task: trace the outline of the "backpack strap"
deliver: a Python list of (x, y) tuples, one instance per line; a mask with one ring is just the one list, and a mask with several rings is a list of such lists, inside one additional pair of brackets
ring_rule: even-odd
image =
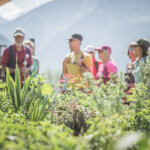
[[(14, 58), (14, 54), (13, 47), (12, 45), (8, 47), (9, 55), (10, 60), (8, 66), (8, 67), (13, 68), (15, 68)], [(31, 66), (30, 65), (30, 56), (31, 58), (30, 53), (30, 49), (26, 46), (25, 45), (26, 53), (27, 55), (28, 53), (29, 57), (27, 64), (27, 67)]]
[(27, 64), (27, 67), (31, 66), (30, 65), (30, 59), (31, 55), (30, 57), (30, 51), (29, 47), (25, 46), (26, 52), (27, 55), (28, 53), (29, 57)]
[(12, 45), (8, 47), (9, 55), (10, 60), (8, 66), (8, 67), (13, 68), (15, 68), (14, 58), (14, 54), (13, 47)]
[[(12, 45), (8, 47), (9, 56), (10, 60), (9, 59), (8, 67), (13, 68), (15, 68), (14, 57), (13, 45)], [(15, 81), (15, 73), (10, 73), (11, 76), (14, 81)], [(4, 79), (6, 82), (6, 71), (5, 74), (5, 79)]]
[[(9, 56), (10, 60), (8, 64), (8, 67), (13, 68), (15, 68), (14, 57), (13, 45), (12, 45), (8, 47)], [(30, 49), (26, 46), (25, 45), (26, 53), (27, 55), (28, 53), (29, 57), (27, 64), (27, 67), (31, 66), (30, 65), (30, 56), (31, 58), (30, 53)], [(11, 77), (12, 77), (14, 81), (15, 79), (15, 73), (11, 73)]]
[[(80, 59), (84, 59), (84, 53), (83, 51), (80, 57)], [(86, 67), (84, 63), (83, 62), (82, 64), (85, 69)]]
[(95, 61), (94, 63), (96, 71), (98, 72), (98, 61)]
[(106, 65), (104, 66), (103, 75), (103, 80), (105, 84), (109, 79), (107, 76), (108, 76), (108, 73)]

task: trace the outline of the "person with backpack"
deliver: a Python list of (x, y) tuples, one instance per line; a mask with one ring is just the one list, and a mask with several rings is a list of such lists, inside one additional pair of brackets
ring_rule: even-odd
[(116, 74), (118, 71), (117, 67), (110, 57), (111, 53), (111, 48), (109, 46), (105, 45), (103, 46), (102, 46), (99, 48), (95, 48), (96, 51), (98, 51), (99, 57), (99, 58), (102, 62), (102, 65), (99, 65), (98, 74), (97, 72), (96, 78), (99, 79), (102, 74), (103, 81), (105, 84), (111, 79), (110, 75), (112, 74)]
[(88, 45), (84, 50), (84, 52), (86, 52), (91, 55), (93, 63), (93, 72), (92, 70), (94, 78), (96, 79), (96, 75), (97, 75), (99, 65), (103, 63), (99, 60), (100, 61), (96, 60), (95, 55), (95, 49), (93, 45)]
[(143, 38), (138, 39), (136, 42), (133, 43), (133, 44), (135, 48), (135, 52), (137, 57), (135, 62), (133, 66), (132, 67), (133, 71), (132, 69), (132, 73), (133, 75), (135, 80), (135, 84), (137, 84), (141, 82), (142, 80), (140, 75), (141, 69), (141, 64), (145, 64), (146, 62), (146, 61), (148, 54), (148, 48), (150, 47), (150, 43), (147, 39)]
[(15, 81), (15, 71), (16, 65), (17, 63), (20, 71), (21, 81), (21, 87), (23, 87), (24, 83), (24, 81), (30, 74), (32, 70), (33, 59), (32, 58), (32, 54), (31, 49), (23, 45), (23, 43), (25, 35), (24, 30), (21, 28), (16, 28), (15, 32), (14, 33), (14, 40), (15, 40), (14, 44), (9, 46), (10, 47), (6, 47), (3, 53), (1, 62), (2, 64), (2, 69), (5, 73), (7, 67), (10, 72), (11, 76)]
[[(38, 57), (35, 56), (34, 54), (35, 46), (34, 46), (34, 43), (31, 40), (28, 40), (24, 42), (24, 45), (27, 46), (31, 49), (31, 52), (32, 52), (32, 59), (33, 59), (33, 70), (31, 71), (31, 73), (34, 73), (34, 77), (36, 77), (39, 74), (39, 60)], [(35, 72), (35, 73), (34, 72)]]
[(132, 68), (135, 62), (137, 55), (136, 57), (134, 42), (131, 42), (128, 49), (127, 54), (130, 60), (131, 61), (127, 64), (126, 68), (125, 77), (125, 81), (126, 81), (128, 85), (128, 89), (131, 89), (129, 88), (134, 87), (134, 77), (132, 73)]
[[(132, 67), (134, 64), (136, 59), (136, 55), (135, 50), (134, 42), (131, 42), (129, 45), (129, 47), (127, 51), (127, 54), (130, 60), (126, 67), (125, 77), (125, 81), (127, 84), (127, 88), (125, 90), (126, 95), (132, 95), (132, 88), (134, 88), (134, 84), (135, 80), (133, 75), (132, 72)], [(124, 97), (123, 98), (124, 101), (123, 104), (128, 104), (128, 105), (131, 103), (127, 102), (127, 98), (126, 96)]]
[[(63, 62), (63, 74), (67, 74), (65, 75), (72, 77), (72, 79), (78, 78), (79, 79), (75, 81), (73, 85), (80, 84), (82, 80), (83, 77), (83, 73), (87, 71), (92, 73), (93, 67), (92, 69), (93, 65), (91, 56), (87, 53), (82, 51), (80, 48), (83, 38), (80, 34), (76, 33), (69, 38), (69, 44), (71, 51), (65, 58)], [(69, 84), (68, 80), (67, 83), (68, 84)]]

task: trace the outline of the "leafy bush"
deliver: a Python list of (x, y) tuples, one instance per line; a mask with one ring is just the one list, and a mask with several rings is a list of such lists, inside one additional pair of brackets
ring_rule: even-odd
[(89, 123), (91, 123), (91, 125), (90, 127), (86, 133), (84, 138), (88, 141), (89, 145), (89, 148), (95, 150), (103, 149), (104, 150), (112, 150), (112, 148), (115, 142), (120, 138), (122, 133), (121, 132), (118, 126), (114, 126), (112, 120), (111, 122), (110, 118), (106, 119), (102, 118), (97, 118), (93, 121)]
[[(53, 93), (51, 88), (45, 84), (39, 86), (40, 82), (43, 82), (42, 78), (39, 75), (39, 78), (31, 80), (33, 79), (34, 73), (29, 77), (25, 81), (23, 89), (21, 89), (20, 74), (18, 66), (16, 66), (15, 79), (15, 83), (13, 80), (10, 75), (8, 68), (7, 71), (7, 77), (6, 77), (8, 93), (10, 102), (9, 102), (11, 105), (14, 112), (22, 111), (27, 117), (33, 121), (39, 121), (44, 119), (48, 114), (48, 112), (45, 112), (47, 104), (49, 104), (49, 95)], [(46, 92), (45, 90), (46, 87)], [(33, 83), (35, 84), (32, 84)]]
[(0, 113), (0, 118), (1, 122), (0, 127), (0, 136), (1, 134), (0, 143), (0, 149), (5, 150), (10, 150), (8, 149), (17, 150), (23, 149), (25, 150), (30, 149), (34, 150), (41, 149), (51, 149), (56, 150), (58, 149), (73, 150), (77, 149), (82, 150), (88, 149), (87, 144), (79, 138), (74, 137), (72, 134), (72, 130), (69, 129), (64, 125), (59, 126), (50, 124), (48, 121), (38, 122), (39, 123), (30, 122), (26, 122), (25, 119), (22, 114), (16, 114), (10, 115), (6, 117), (1, 111)]
[(142, 150), (149, 149), (149, 145), (150, 119), (150, 88), (149, 79), (150, 69), (149, 67), (150, 55), (147, 61), (148, 64), (143, 67), (141, 72), (143, 78), (141, 83), (133, 88), (132, 95), (127, 96), (127, 99), (130, 103), (130, 105), (123, 105), (123, 101), (122, 99), (125, 95), (124, 91), (126, 87), (122, 73), (116, 77), (111, 77), (116, 80), (109, 81), (105, 86), (100, 78), (98, 81), (94, 81), (89, 74), (85, 74), (86, 89), (82, 90), (71, 88), (65, 94), (54, 93), (52, 86), (46, 83), (46, 79), (40, 75), (35, 78), (30, 77), (25, 81), (25, 85), (23, 89), (20, 88), (19, 70), (16, 67), (16, 81), (14, 82), (11, 78), (9, 73), (7, 70), (7, 89), (5, 83), (0, 82), (0, 136), (1, 134), (0, 143), (0, 149), (4, 150), (13, 149), (52, 149), (56, 150), (60, 149), (71, 150), (77, 149), (86, 150), (90, 149), (97, 150)]
[(74, 130), (74, 135), (84, 134), (83, 133), (88, 129), (89, 125), (87, 124), (87, 120), (93, 116), (95, 114), (92, 112), (90, 113), (87, 109), (80, 105), (78, 105), (78, 103), (74, 101), (73, 101), (69, 103), (63, 102), (58, 102), (60, 103), (56, 106), (55, 110), (51, 111), (51, 112), (53, 116), (53, 123), (60, 124), (64, 124), (68, 127)]

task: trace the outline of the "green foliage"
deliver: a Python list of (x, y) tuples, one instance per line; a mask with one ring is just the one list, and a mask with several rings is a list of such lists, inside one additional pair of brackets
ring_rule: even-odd
[(86, 133), (84, 138), (88, 141), (89, 145), (89, 148), (95, 150), (103, 149), (104, 150), (112, 150), (112, 148), (115, 142), (121, 137), (122, 133), (119, 129), (119, 127), (118, 126), (114, 126), (113, 122), (109, 119), (111, 118), (97, 118), (93, 121), (90, 121), (91, 125), (90, 127)]
[(88, 129), (89, 125), (87, 124), (87, 120), (93, 116), (94, 116), (94, 112), (89, 113), (88, 109), (87, 109), (80, 105), (78, 105), (78, 103), (74, 101), (70, 102), (71, 103), (61, 102), (60, 101), (56, 104), (57, 106), (51, 112), (53, 116), (53, 123), (60, 124), (64, 124), (68, 127), (74, 130), (74, 135), (84, 134), (83, 133)]
[(21, 99), (20, 95), (21, 89), (20, 74), (20, 72), (17, 64), (15, 72), (15, 84), (16, 98), (17, 104), (17, 108), (19, 108), (21, 104)]
[(35, 78), (31, 76), (26, 79), (25, 84), (22, 90), (21, 89), (19, 69), (16, 66), (16, 78), (15, 83), (12, 79), (8, 70), (7, 71), (7, 88), (5, 87), (5, 83), (0, 82), (0, 136), (1, 134), (0, 143), (0, 149), (5, 150), (12, 149), (50, 149), (59, 150), (57, 149), (73, 150), (77, 149), (86, 150), (142, 150), (149, 149), (150, 145), (149, 146), (150, 118), (150, 95), (149, 76), (150, 70), (148, 67), (149, 63), (142, 68), (143, 77), (141, 83), (133, 88), (132, 95), (126, 97), (130, 105), (123, 105), (123, 101), (122, 99), (125, 95), (126, 83), (125, 85), (123, 74), (120, 74), (116, 77), (112, 76), (112, 80), (105, 85), (100, 78), (98, 81), (94, 81), (89, 74), (85, 74), (84, 84), (88, 82), (89, 85), (84, 89), (69, 88), (67, 93), (62, 94), (54, 93), (54, 87), (46, 83), (47, 79), (40, 75)]
[(21, 85), (20, 74), (19, 70), (18, 65), (16, 65), (15, 76), (15, 83), (13, 80), (11, 76), (10, 77), (10, 73), (7, 67), (7, 74), (6, 78), (8, 91), (9, 95), (9, 97), (11, 100), (13, 107), (16, 113), (20, 108), (20, 106), (24, 104), (24, 102), (27, 92), (28, 92), (30, 83), (32, 78), (34, 74), (32, 74), (32, 76), (28, 78), (26, 82), (25, 83), (24, 87), (23, 88), (21, 92)]
[(88, 149), (85, 142), (77, 138), (72, 135), (72, 130), (68, 129), (67, 127), (63, 125), (59, 126), (50, 124), (48, 121), (38, 122), (39, 123), (30, 122), (26, 122), (25, 119), (22, 114), (16, 114), (10, 115), (6, 117), (1, 111), (0, 114), (0, 118), (1, 122), (0, 127), (0, 136), (1, 134), (0, 143), (0, 149), (3, 150), (9, 150), (7, 149), (18, 150), (22, 149), (26, 150), (30, 149), (34, 150), (41, 149), (51, 149), (55, 150), (59, 149), (72, 150), (78, 149), (79, 150), (83, 150)]
[[(44, 78), (41, 76), (37, 76), (37, 78), (34, 78), (31, 80), (30, 89), (28, 92), (28, 94), (26, 96), (23, 108), (23, 111), (27, 117), (33, 121), (39, 121), (44, 119), (48, 114), (48, 110), (53, 100), (51, 96), (53, 94), (54, 94), (52, 89), (51, 86), (45, 83), (46, 82)], [(47, 112), (46, 110), (47, 108)]]
[(38, 99), (35, 103), (34, 107), (33, 105), (32, 119), (30, 120), (35, 121), (40, 121), (44, 119), (48, 114), (48, 112), (45, 112), (44, 114), (44, 112), (47, 102), (46, 100), (41, 104), (40, 105)]
[(112, 76), (112, 78), (115, 78), (115, 81), (113, 80), (108, 81), (107, 84), (104, 84), (101, 78), (100, 79), (96, 81), (92, 80), (92, 77), (90, 75), (86, 74), (85, 75), (87, 79), (89, 84), (89, 88), (88, 89), (91, 94), (88, 95), (91, 97), (90, 99), (94, 100), (97, 104), (98, 109), (101, 114), (105, 116), (105, 115), (108, 116), (113, 114), (111, 113), (122, 113), (124, 110), (122, 103), (123, 103), (122, 99), (125, 95), (124, 91), (126, 87), (126, 85), (124, 81), (123, 75), (121, 74), (120, 73), (120, 77), (116, 77)]
[(150, 132), (150, 103), (150, 99), (144, 99), (148, 96), (146, 96), (147, 90), (142, 84), (140, 84), (136, 87), (138, 88), (133, 89), (133, 94), (129, 96), (128, 97), (128, 102), (130, 99), (130, 105), (127, 112), (126, 110), (122, 119), (124, 123), (123, 129), (124, 128), (128, 130), (144, 130)]
[(150, 77), (149, 79), (150, 71), (150, 67), (149, 69), (150, 61), (150, 52), (149, 55), (147, 59), (146, 64), (140, 64), (142, 65), (141, 70), (141, 76), (142, 82), (137, 85), (136, 86), (132, 91), (133, 94), (129, 96), (128, 95), (128, 100), (131, 104), (129, 108), (130, 109), (130, 113), (126, 112), (126, 113), (128, 117), (129, 118), (125, 118), (128, 120), (128, 127), (133, 130), (140, 130), (148, 132), (150, 132)]
[(150, 96), (150, 52), (149, 50), (146, 62), (146, 64), (142, 64), (140, 75), (142, 80), (143, 85), (147, 88), (147, 93), (146, 94), (148, 99)]
[(61, 72), (57, 70), (56, 70), (52, 72), (52, 70), (48, 69), (45, 74), (46, 80), (47, 83), (51, 85), (51, 86), (55, 92), (58, 92), (59, 86), (59, 82), (58, 82), (60, 79)]
[(1, 80), (0, 81), (0, 110), (7, 111), (8, 111), (9, 107), (9, 100), (8, 102), (7, 97), (6, 88), (7, 84)]
[(32, 77), (28, 77), (25, 82), (21, 93), (21, 102), (22, 100), (21, 104), (24, 105), (25, 99), (29, 90), (31, 82), (34, 76), (35, 72), (30, 76)]
[(126, 133), (122, 138), (117, 141), (115, 147), (114, 145), (114, 150), (127, 150), (131, 149), (132, 150), (149, 150), (150, 146), (149, 139), (150, 141), (150, 137), (145, 134), (146, 133), (140, 132), (128, 132), (130, 133)]
[(17, 110), (16, 102), (15, 95), (15, 84), (11, 76), (10, 77), (10, 73), (7, 67), (6, 75), (7, 73), (6, 77), (7, 85), (8, 90), (9, 98), (11, 101), (13, 107), (16, 112)]
[(0, 91), (4, 91), (2, 90), (6, 88), (6, 83), (4, 82), (0, 79)]
[[(52, 93), (52, 91), (49, 86), (49, 90), (45, 93), (45, 87), (47, 87), (46, 85), (38, 86), (32, 86), (31, 82), (36, 82), (31, 80), (33, 79), (34, 73), (30, 76), (32, 77), (28, 77), (24, 84), (22, 91), (21, 88), (20, 74), (18, 66), (16, 66), (15, 79), (15, 83), (11, 77), (9, 72), (7, 68), (7, 86), (10, 100), (11, 100), (13, 110), (16, 112), (20, 110), (30, 119), (34, 121), (38, 121), (42, 120), (47, 116), (48, 112), (43, 112), (45, 111), (48, 100), (48, 93)], [(38, 93), (37, 97), (35, 91), (39, 92)], [(41, 80), (40, 76), (38, 79)], [(30, 98), (28, 97), (31, 96)]]

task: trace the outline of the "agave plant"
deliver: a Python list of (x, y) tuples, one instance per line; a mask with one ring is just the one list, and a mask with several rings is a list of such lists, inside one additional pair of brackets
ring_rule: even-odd
[(36, 96), (34, 99), (34, 95), (30, 95), (31, 97), (29, 101), (28, 96), (29, 93), (31, 94), (33, 94), (29, 92), (30, 84), (32, 79), (34, 75), (34, 73), (29, 77), (25, 81), (23, 89), (21, 89), (21, 85), (20, 74), (19, 70), (18, 65), (16, 65), (15, 76), (15, 83), (13, 80), (8, 69), (7, 70), (7, 75), (6, 79), (7, 83), (8, 94), (15, 112), (16, 112), (22, 108), (23, 112), (23, 113), (27, 114), (32, 121), (38, 121), (42, 120), (47, 116), (48, 112), (46, 112), (44, 113), (48, 99), (48, 97), (46, 97), (42, 96), (42, 92), (40, 87), (36, 87), (38, 88), (38, 92), (40, 96), (37, 98)]
[(33, 121), (40, 121), (44, 119), (48, 114), (50, 112), (44, 112), (45, 108), (46, 108), (47, 100), (46, 99), (41, 103), (39, 105), (39, 100), (36, 100), (35, 105), (34, 105), (31, 119)]
[(20, 106), (22, 106), (24, 103), (27, 92), (28, 92), (30, 83), (32, 78), (33, 78), (34, 74), (34, 73), (27, 79), (22, 90), (21, 89), (21, 85), (20, 74), (19, 70), (18, 65), (16, 65), (15, 76), (15, 83), (13, 80), (11, 76), (10, 77), (10, 73), (7, 67), (7, 74), (6, 78), (7, 86), (9, 97), (11, 101), (15, 111), (17, 112), (19, 110)]

